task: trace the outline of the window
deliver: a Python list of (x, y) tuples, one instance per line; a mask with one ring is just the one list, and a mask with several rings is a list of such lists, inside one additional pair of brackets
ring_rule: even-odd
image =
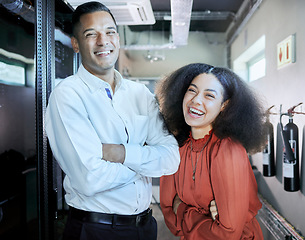
[(265, 46), (265, 35), (261, 37), (237, 58), (233, 63), (233, 71), (236, 73), (243, 79), (250, 82), (256, 80), (265, 76), (266, 72)]
[(266, 67), (265, 64), (266, 63), (265, 59), (265, 55), (264, 53), (260, 53), (259, 56), (252, 59), (248, 62), (248, 81), (251, 82), (256, 80), (260, 78), (265, 76)]
[(0, 83), (3, 83), (13, 85), (25, 85), (25, 67), (20, 64), (12, 64), (0, 60)]

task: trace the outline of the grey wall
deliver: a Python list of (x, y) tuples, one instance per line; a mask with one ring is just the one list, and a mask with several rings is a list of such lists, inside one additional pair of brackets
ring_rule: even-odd
[[(274, 112), (279, 113), (281, 103), (284, 111), (300, 102), (305, 103), (305, 35), (305, 1), (301, 0), (264, 0), (260, 7), (255, 13), (232, 45), (231, 50), (232, 62), (236, 58), (265, 33), (266, 39), (266, 47), (265, 51), (266, 61), (266, 76), (251, 83), (265, 102), (266, 109), (275, 104)], [(282, 180), (282, 169), (281, 142), (275, 140), (277, 171), (277, 176), (268, 178), (261, 175), (258, 178), (258, 183), (259, 191), (266, 200), (289, 222), (305, 235), (305, 175), (304, 166), (300, 166), (301, 176), (301, 191), (293, 192), (286, 192), (283, 187)], [(292, 34), (296, 34), (296, 62), (281, 69), (277, 69), (277, 44)], [(299, 136), (300, 158), (305, 166), (305, 158), (302, 149), (304, 149), (304, 133), (305, 115), (296, 115), (293, 120), (299, 129)], [(253, 163), (262, 173), (262, 154), (256, 154), (253, 158)], [(280, 136), (277, 133), (277, 125), (279, 121), (279, 115), (274, 115), (270, 117), (274, 126), (275, 136), (276, 140)], [(296, 109), (305, 112), (305, 105)], [(286, 124), (288, 118), (283, 118), (283, 123)]]

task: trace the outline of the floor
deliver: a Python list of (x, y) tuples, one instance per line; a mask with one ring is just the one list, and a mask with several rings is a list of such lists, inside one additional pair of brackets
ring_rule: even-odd
[(163, 217), (163, 215), (158, 204), (152, 204), (151, 207), (153, 211), (153, 215), (157, 221), (158, 225), (158, 235), (157, 240), (179, 240), (180, 238), (175, 236), (170, 232), (165, 223)]
[(160, 203), (159, 190), (159, 184), (157, 183), (156, 182), (154, 186), (153, 184), (153, 190), (152, 188), (153, 193), (152, 198), (152, 202), (151, 207), (153, 211), (153, 215), (157, 221), (158, 227), (158, 235), (157, 240), (174, 240), (178, 239), (179, 240), (180, 238), (173, 235), (169, 230), (166, 225), (164, 221), (163, 215), (159, 204)]

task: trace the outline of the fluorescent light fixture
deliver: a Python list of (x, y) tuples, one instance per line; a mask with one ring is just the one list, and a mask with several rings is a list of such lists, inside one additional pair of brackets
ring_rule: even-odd
[(171, 0), (171, 14), (172, 20), (171, 24), (172, 28), (172, 36), (173, 44), (177, 46), (186, 45), (187, 45), (191, 16), (192, 10), (193, 0)]

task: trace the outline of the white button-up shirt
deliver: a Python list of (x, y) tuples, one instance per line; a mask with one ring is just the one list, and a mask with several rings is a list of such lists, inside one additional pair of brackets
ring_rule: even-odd
[[(158, 107), (152, 93), (142, 84), (123, 79), (119, 73), (115, 70), (116, 87), (114, 95), (109, 84), (91, 74), (81, 65), (77, 74), (69, 77), (59, 83), (51, 94), (46, 112), (46, 131), (53, 154), (65, 174), (64, 186), (66, 193), (65, 197), (67, 204), (79, 209), (98, 212), (124, 214), (137, 214), (147, 209), (150, 205), (152, 193), (152, 177), (159, 177), (163, 175), (173, 174), (178, 168), (180, 160), (177, 142), (173, 136), (164, 131), (163, 123), (158, 114)], [(124, 164), (110, 162), (103, 160), (102, 143), (121, 144), (125, 146), (126, 155)]]

